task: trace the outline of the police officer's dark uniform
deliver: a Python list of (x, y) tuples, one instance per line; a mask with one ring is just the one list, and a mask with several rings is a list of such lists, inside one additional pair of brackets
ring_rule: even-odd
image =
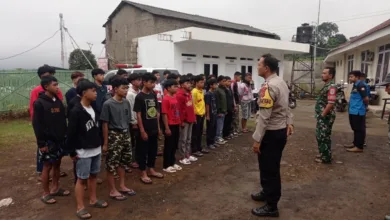
[(252, 214), (259, 216), (279, 216), (277, 205), (281, 195), (280, 164), (283, 150), (287, 141), (287, 129), (288, 125), (292, 125), (292, 120), (293, 116), (290, 111), (288, 104), (289, 92), (290, 92), (287, 85), (282, 78), (273, 73), (265, 81), (260, 90), (258, 103), (260, 108), (258, 114), (256, 129), (253, 135), (255, 142), (260, 143), (260, 153), (258, 154), (258, 158), (260, 174), (260, 179), (262, 190), (260, 193), (252, 194), (252, 199), (258, 201), (265, 201), (267, 205), (263, 207), (253, 209)]

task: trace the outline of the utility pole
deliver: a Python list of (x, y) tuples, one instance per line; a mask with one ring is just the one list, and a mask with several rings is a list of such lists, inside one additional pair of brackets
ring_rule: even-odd
[(124, 47), (125, 51), (125, 63), (128, 63), (128, 53), (127, 55), (128, 49), (127, 51), (128, 47), (127, 49), (128, 41), (128, 28), (126, 24), (125, 27), (125, 43)]
[(89, 50), (92, 51), (93, 43), (87, 42), (88, 47), (89, 45)]
[(62, 68), (65, 68), (65, 62), (66, 64), (65, 60), (66, 58), (65, 45), (65, 40), (64, 29), (64, 25), (63, 14), (61, 13), (59, 14), (60, 20), (60, 26), (61, 42), (61, 60)]
[[(316, 25), (315, 32), (314, 49), (313, 54), (314, 64), (313, 68), (314, 76), (315, 76), (316, 65), (317, 51), (318, 32), (318, 27), (320, 24), (319, 25), (320, 19), (321, 2), (321, 0), (319, 0), (318, 11), (317, 23)], [(314, 93), (315, 85), (316, 84), (313, 84), (312, 86), (312, 90)], [(315, 83), (315, 80), (313, 80), (313, 83)]]

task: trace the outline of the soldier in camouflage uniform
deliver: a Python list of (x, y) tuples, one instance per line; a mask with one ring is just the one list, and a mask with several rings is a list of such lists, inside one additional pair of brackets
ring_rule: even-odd
[(332, 158), (331, 149), (331, 137), (332, 127), (335, 120), (336, 116), (334, 109), (334, 104), (336, 101), (336, 94), (337, 90), (335, 86), (333, 81), (335, 74), (335, 68), (324, 68), (322, 75), (322, 79), (325, 83), (324, 87), (321, 90), (316, 102), (315, 109), (315, 118), (317, 119), (316, 132), (316, 136), (318, 144), (319, 152), (320, 153), (315, 160), (316, 162), (321, 163), (331, 163)]

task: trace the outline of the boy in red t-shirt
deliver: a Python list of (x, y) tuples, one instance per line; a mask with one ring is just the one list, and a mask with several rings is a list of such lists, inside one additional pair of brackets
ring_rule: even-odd
[(178, 102), (175, 95), (178, 89), (178, 82), (172, 79), (168, 79), (165, 83), (165, 88), (167, 91), (167, 95), (163, 97), (162, 104), (162, 114), (165, 131), (164, 151), (163, 156), (163, 171), (170, 173), (173, 173), (179, 170), (183, 168), (176, 164), (176, 160), (175, 155), (178, 148), (180, 132), (180, 126), (181, 122), (179, 110)]

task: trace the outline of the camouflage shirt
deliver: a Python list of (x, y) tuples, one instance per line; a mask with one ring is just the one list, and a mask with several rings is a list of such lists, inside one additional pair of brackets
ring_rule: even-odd
[[(319, 95), (318, 95), (315, 107), (315, 118), (317, 118), (321, 115), (327, 104), (334, 104), (336, 101), (336, 96), (337, 90), (335, 84), (331, 81), (327, 83), (326, 83), (322, 89), (321, 90)], [(335, 114), (335, 112), (333, 108), (329, 113), (330, 114)]]

